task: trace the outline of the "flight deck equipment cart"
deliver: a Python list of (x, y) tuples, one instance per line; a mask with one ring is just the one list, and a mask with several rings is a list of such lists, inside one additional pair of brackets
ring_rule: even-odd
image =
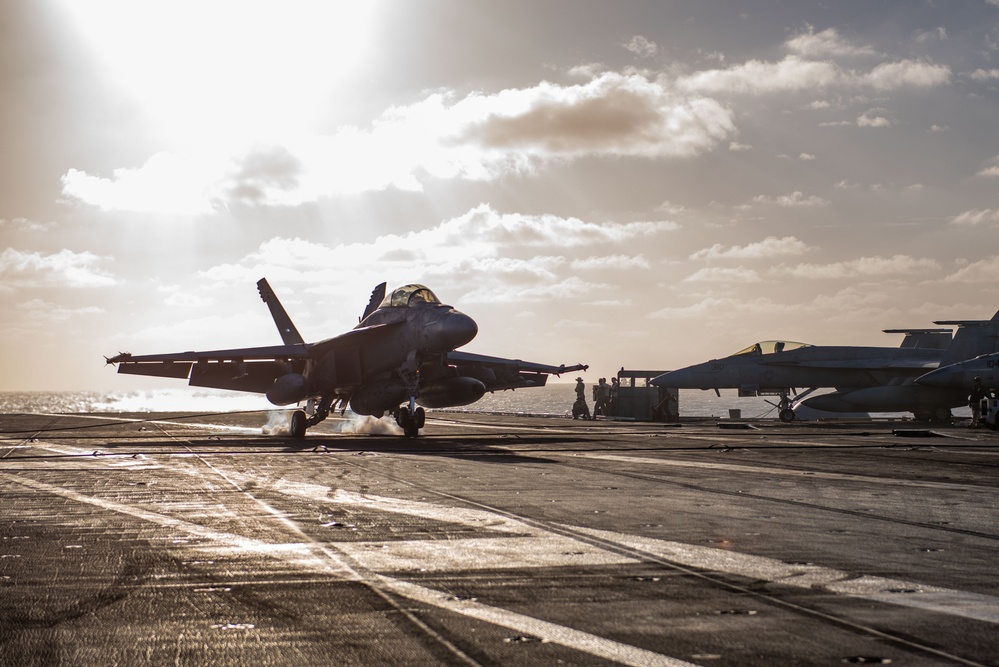
[(999, 429), (999, 398), (987, 398), (982, 400), (981, 408), (982, 420), (985, 426), (993, 430)]
[(617, 375), (619, 382), (618, 396), (614, 414), (615, 418), (639, 421), (649, 421), (665, 423), (679, 423), (678, 390), (674, 388), (665, 388), (652, 385), (651, 380), (666, 371), (628, 370), (621, 368)]

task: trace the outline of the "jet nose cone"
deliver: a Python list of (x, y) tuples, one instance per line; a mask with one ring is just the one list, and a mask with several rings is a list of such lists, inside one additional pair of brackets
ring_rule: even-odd
[(680, 369), (667, 372), (654, 378), (651, 382), (655, 386), (671, 388), (699, 388), (695, 386), (691, 387), (693, 380), (693, 373), (688, 369)]
[(442, 330), (442, 337), (448, 349), (454, 349), (463, 346), (472, 340), (477, 334), (477, 325), (472, 318), (458, 311), (452, 310), (444, 320)]
[(961, 387), (959, 373), (953, 368), (944, 367), (930, 372), (916, 378), (915, 383), (919, 385), (943, 388), (956, 387)]

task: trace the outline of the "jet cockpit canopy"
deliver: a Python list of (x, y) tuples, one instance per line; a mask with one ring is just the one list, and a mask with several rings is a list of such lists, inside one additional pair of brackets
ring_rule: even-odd
[(425, 305), (439, 305), (442, 303), (435, 294), (428, 288), (422, 285), (416, 284), (409, 284), (396, 289), (385, 297), (378, 308), (389, 307), (409, 307)]
[(809, 344), (790, 341), (784, 341), (770, 340), (759, 342), (735, 353), (731, 356), (768, 354), (772, 354), (812, 346)]

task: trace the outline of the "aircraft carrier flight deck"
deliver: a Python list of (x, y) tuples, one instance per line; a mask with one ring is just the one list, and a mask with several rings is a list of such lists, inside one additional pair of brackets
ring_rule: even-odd
[(955, 665), (999, 665), (999, 433), (901, 421), (809, 422), (706, 420), (672, 425), (434, 412), (419, 438), (409, 439), (331, 418), (300, 439), (261, 434), (265, 414), (1, 415), (0, 429), (0, 664), (6, 665), (348, 665)]

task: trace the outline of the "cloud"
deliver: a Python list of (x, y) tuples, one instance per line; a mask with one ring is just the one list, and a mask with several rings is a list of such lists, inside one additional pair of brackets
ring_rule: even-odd
[(742, 313), (746, 312), (756, 314), (782, 312), (786, 311), (786, 306), (774, 302), (765, 296), (754, 299), (743, 299), (708, 297), (697, 303), (686, 306), (676, 307), (667, 307), (649, 314), (650, 319), (680, 320), (712, 318), (723, 314), (725, 320), (729, 320), (734, 313)]
[(993, 256), (993, 257), (981, 260), (968, 265), (949, 275), (944, 278), (944, 282), (975, 283), (990, 283), (994, 284), (999, 282), (999, 256)]
[(814, 195), (805, 197), (801, 191), (796, 191), (788, 195), (777, 196), (759, 195), (754, 197), (752, 202), (762, 204), (775, 204), (778, 206), (787, 208), (794, 207), (813, 207), (829, 205), (830, 202), (820, 197)]
[(992, 209), (976, 209), (963, 212), (951, 219), (951, 224), (960, 225), (975, 226), (990, 223), (999, 223), (999, 209), (994, 210)]
[(980, 176), (993, 177), (999, 177), (999, 156), (997, 156), (989, 160), (987, 165), (976, 174)]
[(34, 221), (21, 217), (17, 217), (9, 220), (0, 218), (0, 228), (10, 228), (22, 231), (39, 232), (50, 231), (56, 224), (52, 222), (46, 223), (42, 223)]
[(856, 46), (841, 36), (835, 28), (830, 28), (815, 34), (813, 26), (809, 25), (808, 32), (789, 39), (785, 44), (788, 50), (799, 55), (811, 58), (857, 56), (874, 56), (879, 54), (870, 46)]
[(644, 269), (652, 268), (649, 262), (643, 255), (632, 256), (622, 255), (611, 255), (607, 256), (592, 256), (587, 258), (574, 260), (570, 263), (570, 267), (574, 270), (580, 271), (599, 270), (621, 270)]
[(112, 275), (96, 265), (105, 259), (89, 252), (77, 253), (66, 249), (54, 254), (46, 255), (35, 252), (24, 252), (8, 248), (0, 254), (0, 277), (5, 284), (28, 287), (101, 287), (117, 284)]
[(970, 74), (970, 78), (977, 81), (982, 81), (995, 80), (999, 79), (999, 69), (995, 68), (987, 70), (979, 68)]
[(722, 283), (751, 283), (760, 282), (761, 279), (757, 271), (739, 266), (741, 267), (727, 268), (718, 267), (701, 269), (683, 279), (683, 282)]
[(770, 236), (762, 241), (748, 244), (744, 246), (733, 246), (726, 248), (720, 244), (715, 244), (709, 248), (700, 250), (690, 255), (690, 260), (749, 259), (761, 259), (789, 255), (800, 255), (814, 249), (792, 236), (779, 238), (775, 236)]
[(507, 90), (493, 96), (469, 97), (452, 107), (454, 119), (460, 127), (453, 135), (459, 144), (507, 153), (502, 160), (522, 161), (525, 157), (560, 158), (590, 155), (661, 157), (690, 157), (710, 150), (735, 131), (731, 113), (713, 99), (679, 95), (662, 81), (653, 81), (639, 75), (625, 75), (607, 72), (585, 84), (565, 87), (544, 82), (531, 89)]
[(876, 256), (826, 264), (800, 264), (793, 266), (782, 265), (771, 269), (770, 274), (805, 279), (828, 279), (849, 278), (861, 276), (884, 276), (898, 274), (909, 275), (920, 274), (938, 270), (941, 266), (936, 260), (928, 258), (915, 258), (905, 255), (897, 255), (890, 257)]
[(634, 74), (602, 72), (583, 84), (565, 85), (543, 82), (528, 88), (504, 90), (493, 95), (473, 94), (460, 99), (450, 92), (436, 92), (411, 105), (387, 108), (368, 128), (342, 127), (332, 135), (299, 137), (264, 145), (249, 145), (237, 150), (231, 145), (202, 145), (184, 152), (160, 152), (139, 167), (115, 169), (109, 178), (70, 168), (62, 178), (64, 196), (108, 210), (140, 211), (193, 216), (209, 213), (232, 204), (292, 206), (330, 196), (388, 189), (422, 191), (422, 179), (493, 180), (509, 174), (533, 172), (550, 164), (589, 156), (659, 158), (689, 158), (712, 150), (735, 134), (732, 112), (714, 99), (677, 92), (667, 81)]
[(730, 68), (703, 71), (680, 78), (677, 83), (680, 89), (691, 93), (712, 94), (738, 93), (745, 94), (760, 94), (820, 89), (842, 88), (848, 90), (871, 88), (879, 92), (913, 87), (922, 88), (945, 84), (950, 81), (951, 71), (948, 67), (920, 60), (903, 60), (879, 64), (867, 73), (843, 69), (832, 62), (807, 60), (795, 55), (790, 55), (778, 62), (750, 61)]
[(737, 142), (734, 141), (729, 143), (729, 150), (733, 152), (740, 152), (752, 150), (754, 148), (750, 145)]
[[(672, 222), (593, 223), (550, 215), (502, 214), (484, 204), (429, 229), (381, 236), (370, 242), (329, 246), (298, 238), (273, 238), (235, 264), (220, 264), (198, 274), (202, 281), (221, 283), (247, 283), (265, 275), (275, 281), (307, 284), (309, 293), (370, 289), (370, 284), (387, 279), (413, 280), (412, 276), (469, 293), (481, 301), (509, 301), (515, 293), (528, 300), (566, 293), (582, 283), (569, 280), (575, 271), (650, 268), (646, 257), (614, 253), (571, 261), (565, 257), (550, 254), (553, 247), (562, 252), (591, 248), (614, 250), (679, 228)], [(581, 281), (595, 290), (595, 283)]]
[(679, 88), (692, 92), (716, 94), (721, 93), (736, 93), (755, 94), (829, 87), (837, 84), (842, 78), (842, 72), (838, 67), (830, 63), (804, 60), (792, 55), (777, 63), (773, 63), (754, 60), (726, 69), (717, 69), (703, 71), (678, 79)]
[(812, 161), (818, 158), (813, 154), (803, 152), (799, 154), (799, 159), (803, 161)]
[(882, 108), (876, 108), (867, 111), (857, 118), (856, 124), (860, 127), (874, 127), (872, 128), (891, 127), (895, 122), (885, 116), (879, 115), (885, 113), (889, 110)]
[(52, 304), (40, 299), (35, 299), (21, 304), (17, 307), (23, 314), (22, 323), (49, 324), (61, 323), (81, 315), (93, 315), (105, 313), (104, 309), (96, 306), (90, 306), (74, 308), (68, 308)]
[(659, 50), (658, 46), (655, 42), (651, 41), (644, 37), (636, 35), (631, 38), (628, 42), (624, 44), (624, 48), (639, 57), (645, 58), (652, 57), (658, 54)]
[(861, 81), (879, 91), (886, 91), (909, 87), (920, 88), (926, 88), (949, 83), (952, 74), (948, 67), (921, 60), (903, 60), (878, 65), (869, 73), (861, 77)]

